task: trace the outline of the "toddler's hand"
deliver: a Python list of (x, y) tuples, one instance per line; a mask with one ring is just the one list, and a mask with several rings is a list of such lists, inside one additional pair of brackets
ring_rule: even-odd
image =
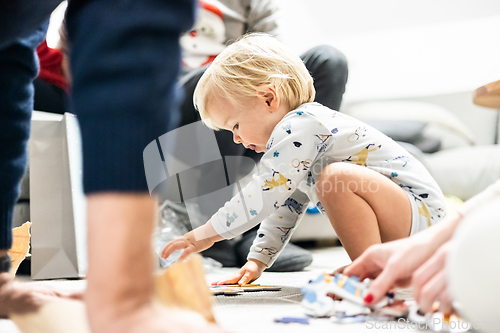
[(231, 277), (227, 279), (220, 280), (212, 283), (212, 285), (217, 285), (236, 284), (243, 285), (248, 284), (258, 279), (267, 266), (260, 261), (253, 259), (249, 259), (245, 265), (237, 272)]
[(209, 248), (215, 243), (208, 238), (201, 238), (197, 240), (194, 230), (189, 232), (183, 236), (176, 239), (170, 242), (166, 245), (162, 251), (161, 256), (164, 259), (168, 258), (171, 254), (177, 250), (184, 250), (180, 257), (179, 257), (178, 261), (182, 261), (187, 258), (190, 254), (200, 252)]

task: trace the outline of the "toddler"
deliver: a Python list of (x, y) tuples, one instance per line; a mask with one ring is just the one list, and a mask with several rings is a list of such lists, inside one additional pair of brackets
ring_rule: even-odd
[(313, 102), (315, 95), (312, 79), (300, 58), (273, 38), (263, 34), (252, 34), (245, 36), (224, 50), (202, 76), (195, 90), (194, 103), (206, 125), (214, 129), (232, 131), (235, 142), (258, 152), (265, 152), (253, 180), (222, 208), (206, 223), (167, 245), (161, 255), (165, 258), (176, 250), (184, 250), (180, 260), (195, 252), (203, 251), (218, 241), (234, 237), (260, 223), (260, 229), (248, 255), (248, 262), (233, 276), (216, 284), (250, 283), (259, 277), (265, 268), (270, 267), (293, 234), (310, 201), (327, 216), (352, 261), (371, 245), (410, 236), (434, 224), (445, 216), (445, 199), (437, 184), (422, 164), (392, 139), (358, 120)]

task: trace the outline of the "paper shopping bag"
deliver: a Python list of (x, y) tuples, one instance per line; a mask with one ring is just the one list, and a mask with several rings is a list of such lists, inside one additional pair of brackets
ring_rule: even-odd
[(71, 114), (58, 115), (34, 111), (32, 119), (32, 132), (29, 144), (30, 158), (30, 204), (32, 228), (32, 250), (31, 273), (33, 279), (77, 278), (85, 276), (87, 266), (86, 249), (86, 209), (82, 183), (82, 157), (80, 132), (76, 117)]

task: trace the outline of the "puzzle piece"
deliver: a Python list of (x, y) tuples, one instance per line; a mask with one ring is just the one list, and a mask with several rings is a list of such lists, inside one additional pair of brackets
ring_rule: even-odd
[(436, 332), (464, 332), (468, 331), (472, 328), (471, 324), (455, 314), (444, 314), (438, 311), (438, 303), (433, 304), (433, 313), (424, 314), (420, 311), (416, 303), (410, 306), (409, 309), (408, 320), (413, 322), (419, 324), (419, 327), (426, 328), (430, 329)]
[(212, 295), (216, 296), (217, 295), (235, 295), (244, 293), (244, 291), (239, 289), (233, 288), (212, 288), (211, 286), (210, 290), (212, 294)]
[(274, 319), (275, 322), (280, 323), (292, 323), (309, 324), (309, 320), (308, 318), (294, 317), (284, 317), (282, 318)]
[(367, 318), (367, 316), (361, 315), (357, 315), (355, 316), (351, 316), (339, 317), (335, 316), (330, 318), (330, 319), (333, 323), (344, 324), (362, 323), (366, 322)]
[(192, 255), (189, 260), (182, 262), (177, 262), (163, 270), (161, 274), (155, 276), (155, 281), (156, 297), (162, 305), (170, 308), (175, 307), (190, 310), (199, 313), (209, 322), (215, 322), (211, 295), (206, 285), (203, 268), (202, 259), (200, 255)]
[(335, 312), (334, 315), (339, 316), (343, 316), (348, 317), (362, 315), (369, 315), (371, 312), (369, 308), (362, 306), (360, 306), (351, 302), (347, 301), (334, 301), (334, 308)]
[(425, 324), (427, 321), (425, 314), (420, 312), (417, 304), (414, 304), (409, 307), (408, 319), (413, 322), (419, 324)]
[(227, 295), (232, 295), (239, 294), (245, 292), (270, 291), (280, 291), (282, 287), (270, 286), (262, 286), (258, 284), (253, 284), (241, 285), (235, 284), (233, 285), (220, 285), (210, 286), (210, 290), (214, 295), (218, 295), (222, 294)]
[(237, 285), (227, 285), (227, 287), (235, 288), (240, 289), (246, 291), (280, 291), (282, 287), (270, 286), (265, 286), (258, 284), (251, 284), (241, 285), (235, 284)]
[(21, 262), (25, 259), (29, 252), (30, 244), (30, 232), (31, 222), (26, 222), (19, 227), (17, 227), (12, 229), (13, 239), (13, 243), (9, 253), (12, 261), (11, 274), (15, 275), (18, 269)]
[(341, 274), (337, 274), (333, 276), (324, 272), (314, 280), (311, 280), (309, 284), (301, 289), (304, 296), (302, 302), (302, 306), (306, 309), (306, 314), (317, 317), (330, 316), (334, 314), (338, 310), (339, 304), (349, 305), (345, 303), (335, 303), (332, 298), (328, 297), (328, 293), (332, 293), (342, 298), (346, 302), (350, 303), (350, 307), (355, 309), (349, 309), (352, 311), (356, 310), (360, 313), (366, 313), (367, 309), (378, 309), (384, 306), (388, 303), (389, 298), (385, 297), (378, 303), (368, 308), (364, 302), (364, 298), (371, 282), (368, 278), (361, 282), (357, 277), (348, 277)]
[(403, 300), (395, 300), (383, 307), (377, 310), (376, 313), (377, 316), (386, 317), (394, 319), (403, 318), (407, 318), (409, 313), (409, 307), (405, 304)]

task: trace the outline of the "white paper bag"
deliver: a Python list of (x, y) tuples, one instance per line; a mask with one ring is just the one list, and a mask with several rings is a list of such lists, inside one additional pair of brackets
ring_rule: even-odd
[(86, 209), (82, 183), (82, 161), (81, 138), (77, 118), (71, 114), (58, 115), (34, 111), (32, 119), (31, 139), (29, 143), (30, 159), (30, 200), (32, 228), (32, 249), (31, 274), (33, 279), (78, 278), (85, 276), (87, 267), (86, 236)]

